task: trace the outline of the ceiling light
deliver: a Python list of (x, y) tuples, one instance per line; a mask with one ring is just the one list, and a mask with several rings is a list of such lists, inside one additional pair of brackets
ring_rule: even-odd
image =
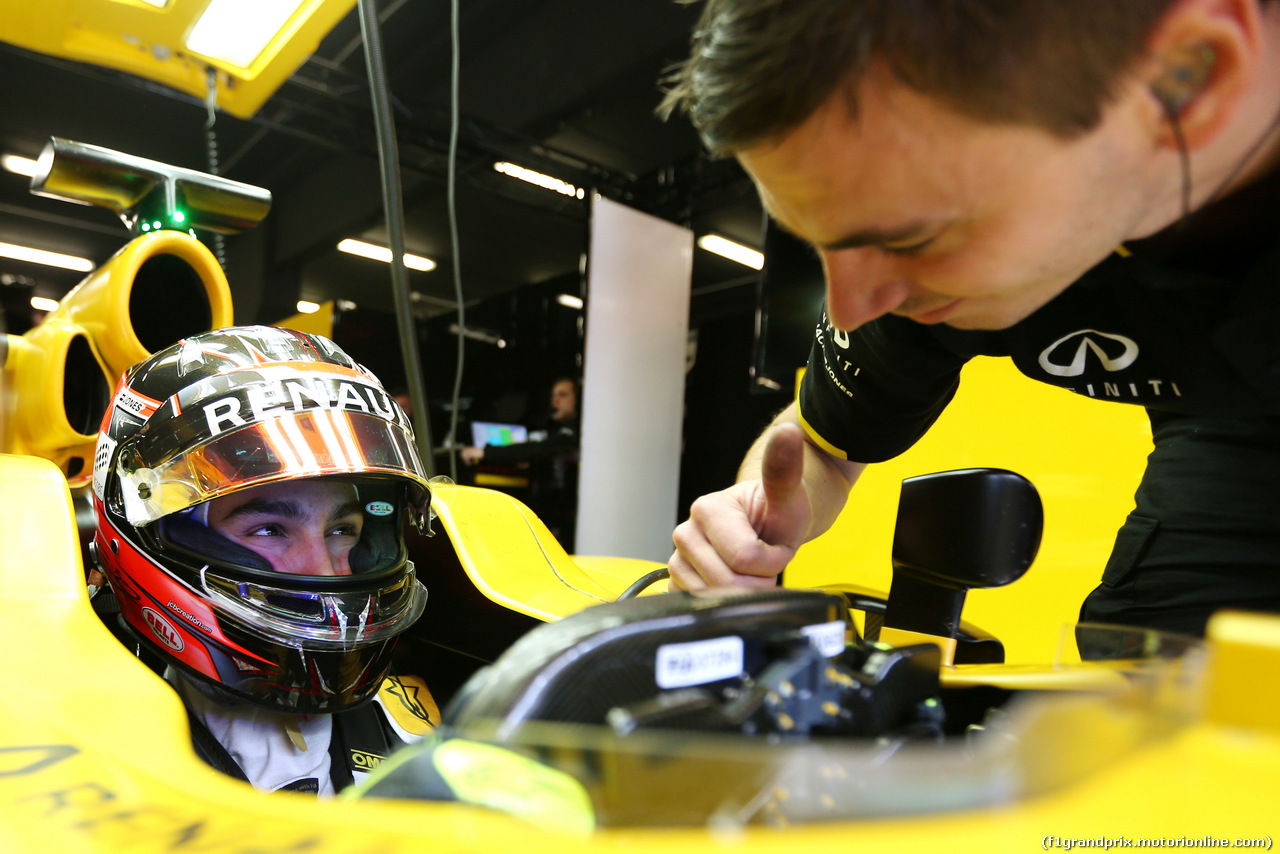
[(302, 314), (311, 314), (319, 311), (320, 305), (317, 303), (305, 300), (299, 300), (296, 304), (296, 310)]
[(494, 162), (494, 169), (501, 173), (577, 199), (584, 199), (584, 190), (559, 179), (507, 162)]
[(50, 312), (56, 310), (59, 304), (57, 300), (44, 297), (34, 296), (30, 298), (30, 304), (32, 308), (41, 311)]
[(33, 176), (36, 172), (38, 161), (34, 159), (14, 154), (5, 154), (0, 156), (0, 165), (6, 170), (11, 172), (29, 177)]
[(584, 306), (584, 302), (581, 297), (568, 294), (560, 294), (555, 298), (558, 304), (571, 308), (581, 310)]
[(184, 42), (189, 51), (245, 69), (249, 68), (272, 40), (289, 22), (305, 0), (256, 0), (252, 4), (241, 0), (211, 0), (203, 13), (189, 32)]
[(0, 242), (0, 257), (4, 257), (81, 272), (88, 272), (94, 269), (96, 265), (89, 259), (12, 244)]
[[(387, 263), (391, 262), (392, 254), (389, 248), (354, 239), (348, 238), (341, 241), (336, 248), (343, 252)], [(429, 258), (405, 252), (404, 257), (404, 263), (407, 268), (422, 271), (430, 271), (436, 268), (436, 262)]]
[(707, 234), (697, 239), (697, 245), (706, 250), (725, 257), (756, 270), (762, 269), (764, 264), (764, 257), (763, 253), (715, 234)]

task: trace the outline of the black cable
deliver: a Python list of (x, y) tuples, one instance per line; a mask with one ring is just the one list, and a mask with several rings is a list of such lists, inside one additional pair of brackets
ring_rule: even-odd
[[(211, 66), (207, 68), (206, 117), (206, 147), (208, 174), (219, 175), (219, 162), (217, 136), (214, 127), (216, 120), (217, 87), (216, 70)], [(224, 237), (221, 233), (213, 232), (211, 238), (215, 257), (220, 267), (225, 271), (226, 266)]]
[[(1192, 217), (1192, 176), (1189, 150), (1175, 105), (1163, 98), (1159, 99), (1169, 121), (1179, 155), (1182, 177), (1182, 212), (1177, 228), (1180, 230), (1186, 228)], [(1280, 112), (1279, 110), (1264, 132), (1198, 209), (1203, 210), (1219, 200), (1230, 184), (1244, 171), (1248, 164), (1262, 149), (1267, 141), (1280, 126)]]
[(453, 277), (457, 310), (457, 350), (455, 376), (450, 409), (450, 425), (445, 444), (450, 466), (450, 477), (457, 482), (457, 455), (455, 451), (461, 386), (464, 368), (466, 332), (456, 202), (457, 153), (459, 125), (460, 67), (459, 7), (458, 0), (451, 0), (451, 66), (450, 127), (447, 181), (447, 202), (451, 244)]
[(664, 567), (649, 572), (633, 583), (617, 597), (618, 601), (626, 600), (636, 596), (642, 591), (658, 581), (670, 578), (670, 573), (669, 568)]
[(357, 0), (376, 131), (384, 207), (392, 258), (391, 277), (401, 353), (410, 400), (418, 450), (428, 477), (434, 474), (429, 418), (425, 400), (425, 388), (411, 303), (407, 270), (404, 265), (403, 208), (397, 147), (375, 0)]
[(1191, 212), (1192, 180), (1189, 149), (1182, 129), (1178, 112), (1174, 104), (1164, 97), (1159, 100), (1164, 109), (1172, 130), (1179, 157), (1181, 169), (1182, 191), (1181, 212), (1179, 228), (1185, 227)]
[(1207, 207), (1217, 200), (1225, 191), (1228, 185), (1232, 183), (1245, 169), (1250, 161), (1261, 151), (1267, 141), (1280, 126), (1280, 111), (1277, 111), (1271, 122), (1261, 136), (1250, 148), (1224, 180), (1219, 184), (1217, 188), (1208, 198), (1202, 207)]

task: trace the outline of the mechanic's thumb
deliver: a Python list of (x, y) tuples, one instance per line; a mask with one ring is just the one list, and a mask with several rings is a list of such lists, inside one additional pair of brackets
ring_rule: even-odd
[(783, 424), (774, 429), (767, 442), (762, 460), (761, 477), (765, 502), (765, 515), (759, 533), (762, 539), (773, 544), (798, 538), (804, 532), (786, 530), (800, 523), (793, 515), (793, 502), (798, 490), (803, 489), (804, 439), (802, 428), (794, 424)]

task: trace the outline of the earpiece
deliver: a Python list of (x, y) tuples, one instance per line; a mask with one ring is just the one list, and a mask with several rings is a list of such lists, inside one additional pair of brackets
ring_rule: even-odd
[(1177, 117), (1183, 110), (1203, 89), (1211, 77), (1216, 60), (1214, 48), (1206, 43), (1179, 49), (1173, 54), (1166, 57), (1167, 69), (1150, 84), (1152, 92), (1171, 117)]

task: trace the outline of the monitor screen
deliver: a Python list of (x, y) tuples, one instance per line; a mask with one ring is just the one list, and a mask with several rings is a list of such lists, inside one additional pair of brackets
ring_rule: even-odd
[(488, 445), (500, 446), (523, 443), (528, 440), (527, 430), (524, 425), (492, 422), (476, 421), (471, 424), (473, 445), (482, 448)]

